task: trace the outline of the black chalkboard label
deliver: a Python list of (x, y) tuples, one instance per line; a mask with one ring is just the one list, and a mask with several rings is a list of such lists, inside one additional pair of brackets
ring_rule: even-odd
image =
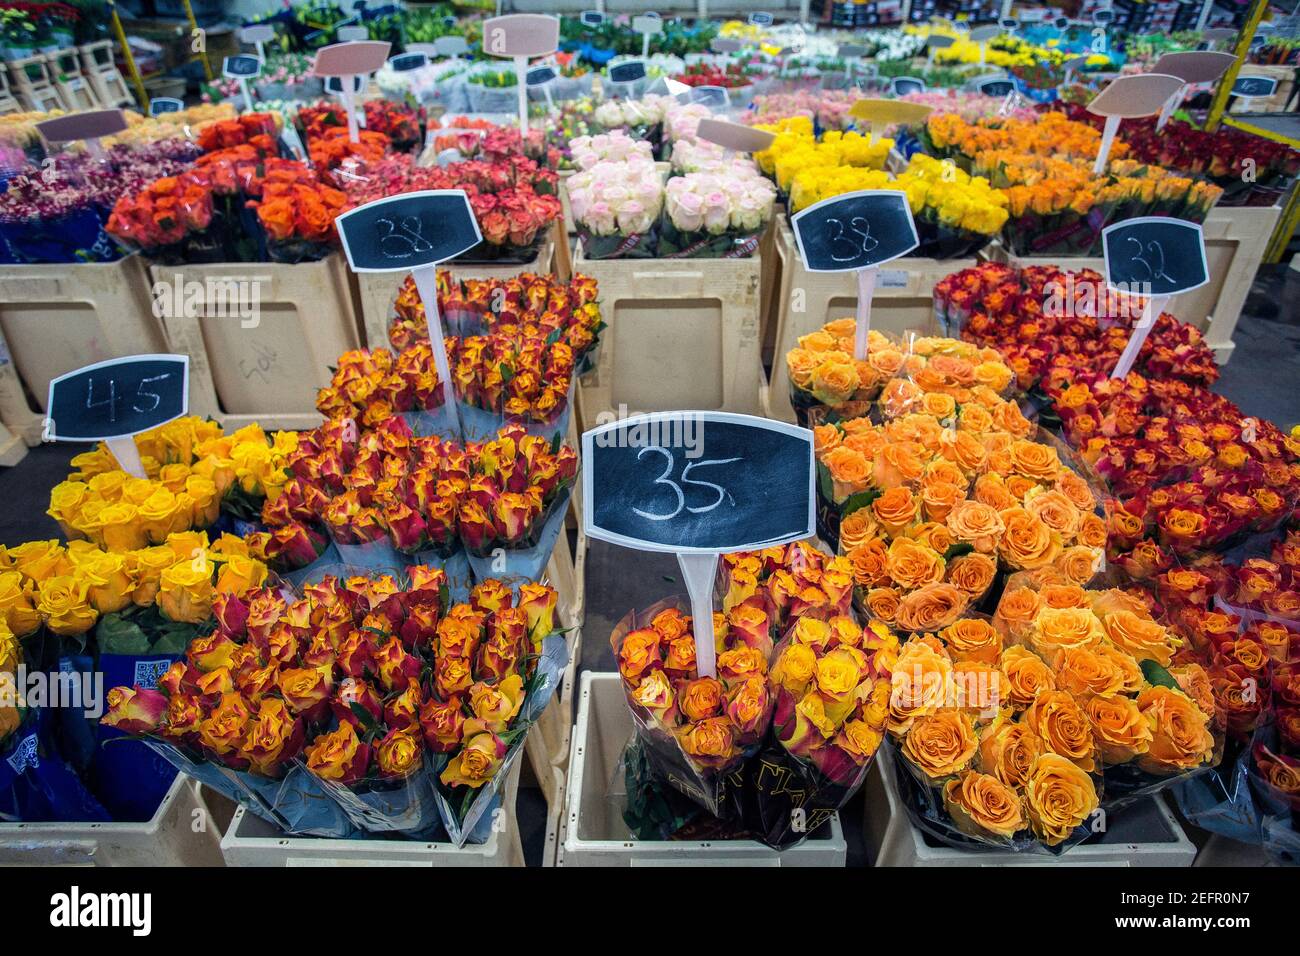
[(800, 255), (807, 269), (814, 272), (836, 272), (863, 269), (901, 257), (917, 247), (919, 240), (905, 193), (893, 190), (865, 190), (833, 197), (814, 204), (795, 215), (791, 220)]
[(226, 57), (223, 62), (223, 75), (229, 78), (249, 78), (257, 76), (260, 72), (262, 67), (262, 62), (257, 56), (241, 54)]
[(988, 96), (1002, 97), (1012, 92), (1015, 88), (1014, 82), (1004, 77), (992, 77), (975, 81), (974, 85), (979, 92)]
[(766, 12), (754, 12), (749, 14), (748, 19), (749, 24), (757, 26), (770, 26), (774, 21), (773, 14)]
[(733, 413), (689, 411), (636, 416), (588, 431), (582, 436), (585, 532), (590, 536), (640, 550), (686, 553), (728, 552), (753, 549), (810, 537), (815, 529), (813, 433), (786, 423)]
[(724, 88), (719, 86), (698, 86), (693, 89), (689, 98), (689, 102), (705, 105), (712, 109), (727, 109), (730, 104), (728, 91)]
[(548, 83), (556, 79), (557, 75), (556, 70), (550, 66), (538, 66), (528, 70), (526, 74), (526, 85), (531, 86), (540, 86)]
[(897, 77), (891, 80), (889, 89), (890, 93), (896, 96), (904, 96), (910, 94), (926, 92), (926, 86), (923, 80), (911, 77)]
[(605, 20), (605, 16), (602, 12), (594, 10), (587, 10), (580, 13), (580, 22), (586, 26), (597, 27), (603, 24)]
[(419, 69), (427, 65), (429, 61), (427, 54), (422, 52), (402, 54), (389, 59), (389, 64), (394, 72), (404, 72)]
[(1108, 227), (1103, 232), (1103, 246), (1107, 278), (1109, 285), (1138, 294), (1169, 296), (1192, 290), (1206, 284), (1209, 278), (1202, 230), (1200, 225), (1183, 220), (1166, 217), (1141, 217), (1124, 221)]
[(1246, 97), (1265, 97), (1273, 95), (1276, 91), (1279, 81), (1275, 78), (1259, 76), (1237, 77), (1230, 92), (1235, 96)]
[(184, 110), (184, 104), (182, 100), (176, 98), (166, 97), (155, 97), (150, 100), (149, 111), (149, 116), (158, 116), (165, 113), (178, 112)]
[(467, 195), (463, 190), (429, 190), (403, 194), (371, 202), (340, 215), (336, 221), (346, 257), (354, 272), (405, 271), (446, 261), (478, 245), (482, 238)]
[(1114, 11), (1109, 9), (1096, 10), (1092, 15), (1092, 22), (1095, 24), (1108, 24), (1114, 21)]
[(114, 359), (90, 365), (54, 378), (50, 383), (47, 404), (49, 421), (46, 436), (51, 440), (92, 442), (133, 435), (149, 430), (186, 414), (188, 407), (188, 357), (183, 355), (149, 354)]
[(1019, 21), (1013, 17), (1005, 17), (998, 22), (1002, 29), (1007, 31), (1012, 32), (1019, 28)]
[[(329, 76), (324, 78), (323, 88), (326, 92), (337, 95), (342, 95), (344, 88), (343, 83), (344, 77), (338, 76)], [(368, 77), (361, 75), (353, 75), (350, 79), (354, 94), (363, 92), (368, 83)]]
[(1070, 25), (1070, 20), (1066, 17), (1062, 16), (1057, 18), (1052, 22), (1055, 28), (1062, 31), (1068, 29)]
[(631, 83), (643, 79), (646, 75), (646, 70), (644, 62), (640, 60), (633, 60), (611, 66), (608, 71), (610, 82), (621, 83)]

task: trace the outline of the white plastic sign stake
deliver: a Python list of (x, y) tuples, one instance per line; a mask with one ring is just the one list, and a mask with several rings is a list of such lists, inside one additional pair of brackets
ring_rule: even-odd
[(634, 31), (642, 34), (642, 58), (647, 57), (649, 53), (650, 36), (662, 33), (663, 29), (662, 19), (657, 14), (649, 13), (633, 18), (631, 27)]
[(697, 138), (713, 143), (733, 152), (760, 152), (770, 148), (775, 138), (775, 133), (740, 124), (707, 117), (699, 120), (697, 131)]
[(873, 295), (878, 267), (917, 248), (919, 239), (906, 194), (899, 190), (865, 190), (832, 197), (809, 206), (792, 217), (791, 221), (800, 257), (809, 272), (857, 272), (858, 296), (854, 356), (858, 361), (866, 358)]
[(1154, 323), (1173, 296), (1198, 288), (1208, 283), (1209, 279), (1202, 227), (1198, 224), (1169, 217), (1141, 217), (1117, 223), (1103, 230), (1103, 251), (1108, 287), (1124, 293), (1145, 295), (1146, 299), (1144, 309), (1120, 358), (1111, 374), (1111, 378), (1123, 378), (1129, 373)]
[(557, 51), (559, 40), (559, 18), (537, 14), (515, 14), (506, 16), (499, 16), (483, 22), (483, 51), (494, 56), (511, 58), (514, 62), (517, 81), (520, 136), (527, 135), (527, 75), (529, 58), (548, 55)]
[(583, 525), (588, 536), (638, 550), (676, 554), (691, 601), (698, 675), (716, 677), (712, 598), (717, 565), (721, 554), (752, 550), (806, 539), (815, 532), (815, 471), (812, 432), (795, 426), (757, 417), (714, 411), (677, 411), (635, 416), (585, 432), (582, 437)]
[(367, 40), (369, 37), (368, 29), (363, 26), (353, 25), (341, 26), (336, 30), (336, 35), (339, 42), (354, 42)]
[(1202, 51), (1186, 51), (1161, 55), (1152, 69), (1154, 73), (1176, 76), (1183, 80), (1184, 86), (1166, 102), (1159, 115), (1156, 129), (1162, 129), (1182, 101), (1187, 85), (1215, 82), (1236, 59), (1231, 54)]
[(34, 125), (46, 142), (52, 145), (69, 142), (84, 141), (88, 152), (97, 158), (103, 157), (104, 153), (101, 141), (103, 137), (115, 135), (128, 129), (122, 110), (114, 108), (103, 110), (75, 113), (39, 122)]
[(1144, 117), (1159, 113), (1167, 101), (1182, 89), (1183, 81), (1178, 77), (1165, 74), (1150, 73), (1118, 77), (1107, 85), (1087, 107), (1088, 111), (1106, 118), (1098, 153), (1093, 168), (1094, 175), (1101, 175), (1105, 170), (1110, 150), (1122, 119)]
[(274, 27), (268, 24), (256, 24), (245, 27), (240, 30), (240, 38), (242, 42), (252, 44), (256, 47), (258, 58), (265, 63), (265, 43), (271, 41), (276, 35)]
[(994, 25), (990, 25), (972, 29), (969, 34), (969, 39), (979, 44), (980, 58), (979, 65), (986, 65), (987, 41), (999, 36), (1002, 32), (1002, 27)]
[(475, 247), (483, 240), (468, 197), (464, 190), (429, 190), (403, 194), (370, 202), (338, 216), (336, 224), (348, 263), (354, 272), (411, 272), (425, 309), (432, 354), (443, 388), (444, 400), (454, 429), (459, 430), (459, 420), (437, 297), (437, 265)]
[(884, 99), (864, 99), (856, 101), (850, 108), (849, 113), (855, 120), (861, 120), (869, 124), (870, 142), (874, 145), (880, 138), (885, 128), (891, 125), (900, 124), (910, 126), (923, 122), (932, 111), (932, 107), (920, 104)]
[(317, 51), (312, 74), (324, 78), (337, 77), (348, 117), (349, 137), (352, 142), (359, 142), (359, 125), (357, 113), (356, 94), (358, 79), (368, 76), (381, 68), (387, 60), (391, 47), (389, 42), (368, 40), (333, 44)]
[(145, 354), (113, 359), (89, 365), (50, 380), (47, 402), (48, 412), (42, 437), (49, 441), (105, 442), (123, 470), (138, 478), (147, 478), (133, 437), (187, 414), (189, 356), (172, 354)]

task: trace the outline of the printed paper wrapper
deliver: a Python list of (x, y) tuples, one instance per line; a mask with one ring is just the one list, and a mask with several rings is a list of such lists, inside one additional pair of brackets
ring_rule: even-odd
[(520, 584), (541, 580), (559, 536), (563, 531), (571, 488), (566, 488), (552, 503), (548, 512), (534, 523), (535, 542), (523, 547), (502, 547), (499, 556), (494, 555), (496, 547), (490, 547), (482, 554), (468, 553), (468, 563), (476, 580), (481, 581), (494, 577), (510, 587), (517, 597)]
[(28, 710), (21, 723), (0, 746), (0, 819), (9, 822), (111, 822), (113, 818), (85, 786), (72, 768), (57, 750), (54, 740), (52, 713), (48, 708)]
[(660, 219), (657, 252), (658, 258), (702, 258), (715, 259), (750, 258), (757, 252), (761, 236), (768, 224), (753, 232), (731, 231), (718, 235), (702, 231), (687, 233), (679, 230), (665, 213)]
[(658, 248), (657, 227), (652, 227), (648, 232), (625, 236), (621, 235), (599, 236), (592, 234), (581, 224), (577, 224), (577, 232), (581, 243), (583, 256), (587, 259), (655, 258)]
[[(459, 847), (471, 842), (476, 843), (486, 842), (492, 828), (493, 810), (500, 805), (501, 795), (515, 762), (521, 757), (527, 733), (546, 708), (559, 687), (569, 660), (569, 646), (562, 634), (555, 632), (543, 639), (542, 650), (533, 675), (525, 686), (526, 695), (520, 711), (507, 733), (509, 748), (499, 769), (489, 782), (477, 789), (467, 787), (451, 788), (438, 784), (436, 798), (443, 825), (451, 842)], [(444, 754), (438, 762), (438, 771), (445, 765), (446, 758)]]
[(303, 567), (294, 571), (280, 572), (280, 576), (293, 586), (300, 587), (305, 584), (315, 583), (323, 577), (322, 568), (339, 564), (342, 560), (335, 544), (331, 540), (326, 548), (314, 561)]
[(336, 541), (335, 545), (342, 564), (356, 568), (372, 570), (393, 571), (400, 569), (407, 564), (405, 556), (393, 546), (388, 538), (380, 540), (356, 545), (343, 544)]

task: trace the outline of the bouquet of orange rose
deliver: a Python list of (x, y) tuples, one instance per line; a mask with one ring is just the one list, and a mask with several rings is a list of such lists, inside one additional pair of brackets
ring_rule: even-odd
[(929, 634), (916, 634), (905, 643), (894, 665), (888, 724), (903, 770), (899, 783), (911, 816), (926, 832), (958, 847), (1064, 851), (1089, 837), (1100, 824), (1099, 809), (1110, 810), (1217, 762), (1219, 751), (1211, 714), (1181, 685), (1195, 676), (1168, 668), (1180, 639), (1152, 618), (1143, 602), (1118, 590), (1088, 591), (1050, 571), (1017, 575), (1009, 581), (993, 618), (967, 617)]
[(859, 362), (853, 359), (856, 320), (848, 317), (830, 321), (819, 330), (800, 337), (797, 346), (786, 354), (786, 371), (789, 380), (790, 398), (799, 424), (809, 427), (813, 417), (832, 413), (850, 417), (865, 414), (884, 386), (902, 367), (907, 349), (875, 329), (869, 332), (867, 357)]
[[(851, 579), (843, 559), (832, 559), (805, 543), (723, 558), (722, 611), (714, 614), (717, 677), (699, 676), (692, 620), (671, 600), (627, 616), (610, 636), (638, 733), (625, 758), (630, 795), (653, 791), (664, 781), (716, 818), (711, 826), (752, 836), (779, 850), (800, 841), (826, 821), (857, 790), (881, 739), (888, 684), (884, 677), (892, 637), (883, 628), (862, 630), (850, 609)], [(624, 821), (642, 836), (667, 836), (637, 814), (644, 800), (630, 800)]]
[(485, 838), (481, 825), (528, 730), (554, 691), (568, 652), (554, 627), (555, 592), (531, 585), (516, 602), (499, 582), (483, 582), (467, 604), (451, 605), (442, 571), (416, 567), (405, 585), (390, 576), (327, 577), (297, 593), (263, 586), (240, 596), (225, 594), (215, 601), (216, 630), (192, 642), (188, 651), (159, 681), (160, 690), (114, 687), (105, 723), (144, 738), (181, 769), (237, 800), (286, 832), (340, 837), (383, 832), (426, 841), (444, 830), (457, 845)]

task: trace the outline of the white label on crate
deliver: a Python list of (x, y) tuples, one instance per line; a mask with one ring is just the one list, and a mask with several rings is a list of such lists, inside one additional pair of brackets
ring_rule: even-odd
[(432, 860), (416, 861), (404, 861), (387, 858), (368, 859), (349, 856), (345, 858), (310, 858), (290, 857), (286, 859), (285, 867), (320, 867), (324, 866), (343, 867), (368, 866), (397, 867), (432, 867)]
[(782, 863), (775, 850), (770, 857), (766, 856), (748, 855), (732, 857), (716, 857), (706, 856), (699, 858), (693, 857), (689, 851), (683, 853), (646, 858), (632, 857), (629, 865), (633, 867), (651, 866), (656, 867), (686, 866), (693, 867), (733, 867), (739, 865), (750, 867), (780, 867)]
[(47, 298), (57, 298), (60, 292), (60, 281), (56, 278), (18, 278), (2, 280), (0, 287), (6, 300), (18, 302), (31, 301)]
[(893, 270), (883, 269), (879, 271), (877, 278), (877, 286), (880, 288), (906, 288), (908, 285), (908, 275), (906, 271), (902, 270)]
[(37, 749), (37, 738), (35, 734), (31, 734), (17, 745), (13, 753), (8, 757), (7, 761), (15, 774), (22, 774), (29, 768), (40, 767)]

